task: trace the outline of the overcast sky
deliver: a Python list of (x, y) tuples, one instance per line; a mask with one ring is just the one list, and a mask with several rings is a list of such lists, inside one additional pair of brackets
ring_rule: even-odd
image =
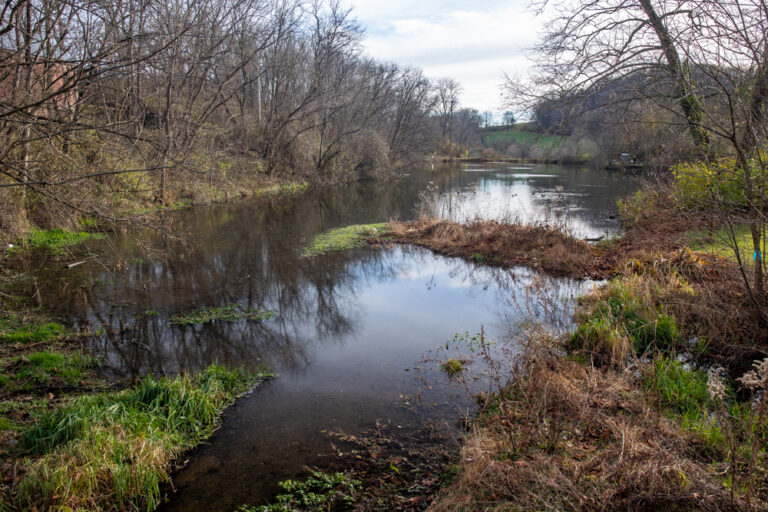
[(451, 0), (345, 0), (365, 29), (365, 45), (370, 55), (376, 59), (419, 67), (431, 78), (451, 77), (460, 82), (463, 88), (461, 99), (462, 106), (474, 107), (480, 110), (502, 110), (501, 85), (504, 71), (510, 74), (525, 74), (528, 65), (527, 50), (534, 45), (538, 31), (538, 20), (526, 8), (529, 0), (485, 1)]

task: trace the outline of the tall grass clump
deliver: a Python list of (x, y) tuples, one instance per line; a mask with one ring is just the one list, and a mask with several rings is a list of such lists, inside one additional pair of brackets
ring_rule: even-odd
[(17, 505), (24, 509), (81, 510), (153, 510), (159, 503), (161, 482), (168, 481), (172, 460), (212, 433), (223, 408), (233, 401), (236, 395), (269, 375), (265, 373), (245, 373), (213, 365), (198, 374), (159, 378), (147, 377), (131, 390), (78, 397), (67, 405), (42, 417), (37, 425), (27, 430), (22, 437), (22, 446), (34, 454), (22, 462), (25, 475), (17, 487)]
[(597, 363), (623, 366), (631, 355), (641, 355), (654, 348), (666, 353), (674, 351), (681, 338), (675, 317), (664, 311), (663, 299), (672, 292), (661, 286), (655, 281), (644, 276), (637, 275), (615, 279), (582, 300), (577, 316), (578, 326), (566, 345), (571, 350), (589, 354)]
[(646, 387), (656, 392), (662, 404), (681, 416), (686, 423), (690, 424), (707, 416), (712, 407), (708, 389), (708, 377), (705, 371), (687, 367), (683, 362), (666, 357), (658, 357), (653, 363), (650, 376), (645, 381)]

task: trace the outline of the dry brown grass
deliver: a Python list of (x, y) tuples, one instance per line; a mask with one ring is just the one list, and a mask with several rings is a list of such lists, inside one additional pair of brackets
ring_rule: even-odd
[(465, 225), (446, 220), (422, 219), (414, 222), (391, 222), (388, 228), (395, 241), (422, 246), (439, 253), (501, 266), (524, 266), (543, 271), (556, 276), (585, 277), (595, 261), (591, 246), (585, 242), (571, 237), (553, 227), (501, 223), (494, 221), (475, 221)]
[[(693, 510), (716, 511), (746, 510), (746, 505), (738, 496), (732, 499), (717, 466), (702, 457), (698, 440), (658, 412), (651, 399), (623, 372), (601, 370), (571, 362), (551, 350), (539, 350), (518, 368), (518, 378), (502, 399), (492, 405), (463, 448), (458, 479), (428, 508), (431, 512), (486, 510), (574, 510), (601, 511), (624, 510)], [(766, 505), (752, 501), (753, 510)]]

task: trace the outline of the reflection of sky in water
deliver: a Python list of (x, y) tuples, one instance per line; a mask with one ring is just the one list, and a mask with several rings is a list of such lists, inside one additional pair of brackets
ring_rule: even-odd
[[(324, 430), (337, 429), (353, 432), (372, 426), (378, 419), (414, 426), (426, 418), (454, 417), (457, 390), (436, 384), (424, 402), (437, 404), (432, 410), (415, 413), (400, 406), (400, 395), (413, 395), (418, 386), (410, 369), (420, 364), (425, 354), (462, 332), (477, 333), (482, 327), (489, 337), (513, 342), (527, 323), (543, 323), (558, 331), (569, 328), (572, 299), (587, 283), (547, 278), (523, 269), (505, 270), (438, 256), (419, 248), (366, 249), (336, 252), (314, 258), (301, 258), (301, 249), (316, 235), (338, 226), (418, 217), (423, 192), (435, 188), (430, 206), (440, 215), (459, 220), (508, 218), (567, 225), (580, 236), (596, 236), (616, 229), (615, 222), (606, 217), (615, 210), (616, 199), (632, 191), (632, 183), (603, 171), (545, 166), (516, 170), (505, 164), (486, 164), (468, 172), (456, 166), (414, 173), (399, 180), (358, 184), (289, 197), (259, 199), (168, 215), (183, 237), (170, 240), (152, 232), (119, 233), (100, 243), (104, 252), (111, 250), (125, 270), (114, 274), (92, 261), (70, 270), (55, 268), (38, 272), (41, 301), (70, 323), (103, 333), (91, 342), (91, 350), (105, 358), (110, 373), (126, 380), (145, 374), (196, 370), (214, 362), (232, 366), (271, 366), (280, 376), (237, 405), (213, 440), (193, 456), (191, 465), (173, 479), (180, 492), (166, 508), (170, 510), (226, 510), (273, 494), (277, 481), (300, 476), (308, 464), (326, 468), (332, 450)], [(171, 326), (169, 318), (178, 312), (230, 304), (273, 309), (279, 316), (264, 322), (214, 323), (190, 327)], [(434, 363), (425, 374), (439, 375)], [(68, 286), (75, 276), (83, 285)]]
[(433, 214), (461, 222), (479, 219), (503, 220), (545, 224), (565, 228), (575, 236), (592, 238), (613, 234), (618, 228), (615, 218), (615, 201), (630, 192), (634, 184), (625, 177), (608, 174), (604, 171), (568, 167), (548, 166), (516, 167), (503, 164), (484, 164), (467, 167), (464, 172), (472, 176), (472, 180), (462, 186), (448, 189), (441, 189), (437, 195), (431, 197), (430, 209)]
[[(289, 342), (301, 345), (302, 368), (283, 371), (264, 393), (259, 392), (243, 406), (250, 420), (226, 424), (211, 446), (203, 449), (196, 460), (220, 460), (216, 473), (201, 475), (194, 464), (175, 481), (181, 492), (167, 510), (194, 510), (198, 502), (224, 509), (269, 493), (277, 480), (297, 477), (297, 469), (309, 465), (322, 465), (329, 448), (325, 429), (359, 433), (377, 419), (412, 428), (421, 421), (454, 417), (457, 404), (468, 406), (464, 392), (444, 382), (435, 362), (421, 362), (425, 356), (434, 355), (457, 333), (476, 333), (483, 329), (489, 338), (505, 341), (512, 348), (527, 322), (542, 322), (559, 331), (569, 326), (574, 299), (589, 283), (545, 278), (523, 269), (506, 270), (479, 266), (457, 259), (437, 256), (423, 249), (397, 247), (376, 252), (377, 258), (369, 258), (371, 251), (360, 251), (347, 264), (345, 284), (337, 290), (338, 317), (348, 319), (348, 330), (320, 330), (311, 317), (297, 318), (283, 335), (296, 337)], [(402, 407), (402, 396), (414, 396), (420, 389), (416, 376), (428, 378), (433, 385), (420, 393), (423, 405), (417, 416)], [(318, 300), (311, 287), (307, 295), (309, 302)], [(243, 341), (257, 347), (259, 339)], [(275, 360), (279, 370), (282, 361)], [(421, 368), (418, 372), (403, 370)]]

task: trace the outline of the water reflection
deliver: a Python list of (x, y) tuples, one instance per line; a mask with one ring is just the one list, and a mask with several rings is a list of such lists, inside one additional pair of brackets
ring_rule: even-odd
[[(574, 298), (587, 283), (540, 278), (522, 269), (507, 270), (476, 266), (462, 260), (441, 257), (423, 249), (396, 247), (376, 252), (362, 250), (349, 260), (339, 286), (324, 292), (333, 317), (347, 319), (327, 330), (313, 319), (293, 315), (293, 329), (286, 332), (286, 344), (302, 347), (306, 363), (300, 371), (284, 370), (276, 380), (241, 404), (210, 444), (195, 452), (191, 465), (174, 480), (179, 491), (167, 510), (202, 510), (214, 503), (218, 509), (232, 509), (239, 503), (257, 503), (277, 490), (276, 481), (300, 477), (308, 464), (328, 468), (334, 454), (327, 431), (359, 432), (381, 421), (399, 425), (404, 436), (409, 435), (425, 421), (455, 420), (456, 405), (467, 401), (462, 389), (441, 378), (437, 363), (423, 366), (424, 355), (444, 344), (458, 332), (483, 330), (497, 339), (512, 337), (529, 321), (543, 321), (552, 326), (568, 325)], [(417, 411), (402, 404), (401, 397), (419, 393), (424, 406)], [(316, 282), (310, 285), (307, 300), (313, 313), (318, 306)], [(422, 390), (415, 372), (403, 371), (421, 366), (418, 376), (430, 380), (431, 388)], [(260, 357), (275, 357), (263, 350)]]
[[(300, 250), (317, 234), (341, 225), (416, 218), (420, 199), (429, 189), (436, 213), (456, 219), (516, 217), (537, 222), (565, 221), (579, 233), (592, 236), (616, 229), (610, 218), (617, 198), (631, 191), (633, 185), (601, 171), (553, 167), (514, 168), (501, 164), (481, 167), (447, 167), (386, 182), (366, 183), (286, 197), (254, 200), (172, 214), (168, 230), (182, 236), (166, 237), (149, 230), (133, 230), (110, 237), (99, 250), (113, 256), (68, 269), (47, 267), (42, 259), (27, 262), (39, 290), (38, 300), (69, 322), (98, 333), (91, 341), (91, 351), (104, 357), (111, 376), (129, 381), (149, 372), (159, 374), (200, 369), (213, 362), (236, 366), (269, 366), (281, 376), (237, 405), (211, 443), (195, 453), (189, 466), (174, 479), (179, 492), (167, 508), (178, 510), (231, 509), (241, 503), (259, 503), (276, 490), (276, 481), (299, 476), (308, 464), (327, 468), (333, 452), (327, 429), (355, 432), (382, 420), (409, 428), (427, 419), (451, 418), (459, 391), (446, 383), (427, 392), (428, 411), (403, 408), (399, 397), (413, 394), (419, 385), (407, 370), (419, 364), (425, 353), (451, 339), (455, 333), (482, 329), (496, 339), (513, 339), (530, 323), (544, 323), (554, 330), (568, 329), (574, 297), (589, 283), (549, 278), (521, 269), (504, 270), (441, 257), (419, 248), (364, 249), (303, 258)], [(170, 324), (173, 314), (199, 308), (232, 304), (276, 310), (278, 317), (262, 322), (212, 323), (187, 327)], [(422, 369), (421, 375), (438, 376), (437, 366)]]
[(429, 213), (461, 222), (477, 219), (509, 220), (530, 223), (542, 223), (565, 228), (575, 236), (583, 238), (594, 238), (608, 235), (616, 230), (615, 214), (616, 200), (632, 192), (636, 184), (631, 178), (597, 169), (550, 166), (538, 166), (524, 167), (506, 164), (471, 164), (465, 168), (463, 174), (453, 175), (438, 181), (434, 193), (430, 195), (431, 205)]

